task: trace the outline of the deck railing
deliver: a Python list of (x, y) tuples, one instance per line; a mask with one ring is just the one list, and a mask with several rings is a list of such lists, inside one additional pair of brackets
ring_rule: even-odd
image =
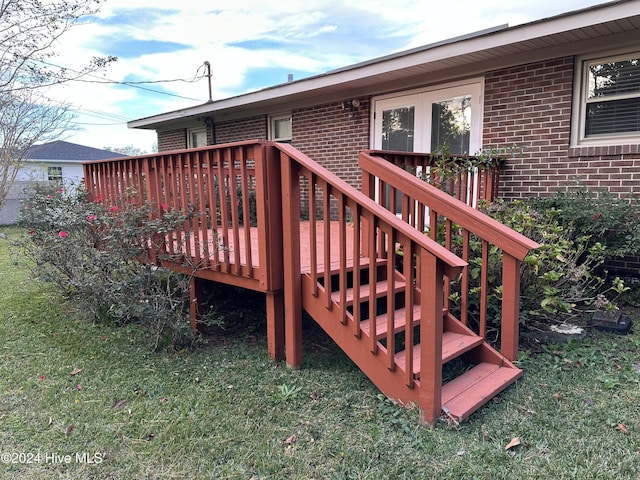
[[(396, 204), (388, 205), (388, 195), (377, 195), (378, 204), (387, 209), (391, 210), (405, 222), (457, 254), (467, 263), (459, 279), (448, 278), (444, 289), (446, 310), (452, 315), (457, 311), (461, 322), (470, 324), (470, 316), (474, 315), (478, 335), (487, 338), (488, 303), (491, 295), (501, 303), (497, 315), (500, 325), (501, 353), (512, 361), (518, 356), (520, 265), (529, 251), (538, 247), (536, 243), (403, 169), (393, 167), (388, 160), (369, 152), (362, 152), (358, 158), (363, 177), (363, 193), (374, 199), (377, 192), (391, 191), (390, 198), (401, 197), (401, 207), (398, 212)], [(500, 262), (502, 267), (492, 266), (498, 274), (490, 285), (490, 262)], [(457, 309), (452, 303), (452, 294), (457, 296)]]
[[(168, 213), (179, 212), (186, 218), (181, 228), (158, 237), (150, 254), (154, 261), (162, 262), (172, 258), (175, 263), (186, 262), (210, 278), (218, 272), (238, 276), (238, 285), (243, 286), (243, 280), (259, 282), (263, 290), (282, 289), (282, 279), (277, 274), (278, 269), (267, 268), (270, 263), (277, 263), (281, 257), (279, 171), (269, 169), (275, 163), (267, 161), (268, 150), (265, 142), (243, 142), (233, 144), (125, 158), (84, 164), (85, 185), (93, 200), (117, 205), (131, 201), (149, 206), (151, 219)], [(260, 230), (261, 235), (251, 235), (251, 228)], [(258, 238), (258, 243), (252, 242), (252, 238)]]
[(366, 154), (381, 158), (425, 180), (470, 206), (476, 207), (480, 200), (491, 202), (498, 198), (499, 190), (500, 166), (502, 158), (498, 156), (489, 156), (482, 158), (472, 156), (454, 155), (443, 156), (436, 154), (412, 152), (369, 150)]

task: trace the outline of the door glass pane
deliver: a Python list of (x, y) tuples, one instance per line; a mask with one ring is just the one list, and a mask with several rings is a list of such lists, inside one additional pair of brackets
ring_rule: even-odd
[(468, 154), (471, 128), (471, 96), (462, 96), (438, 102), (432, 104), (432, 120), (431, 143), (431, 152), (435, 151), (445, 146), (451, 154)]
[[(409, 106), (407, 107), (401, 107), (383, 111), (382, 128), (382, 150), (389, 150), (414, 152), (415, 114), (415, 106)], [(400, 192), (396, 192), (395, 205), (390, 210), (397, 214), (401, 213), (402, 203), (402, 197)], [(385, 202), (387, 206), (391, 207), (390, 189), (387, 185)]]
[(415, 106), (401, 107), (383, 111), (382, 128), (382, 150), (388, 150), (405, 151), (412, 152), (414, 149), (414, 128)]

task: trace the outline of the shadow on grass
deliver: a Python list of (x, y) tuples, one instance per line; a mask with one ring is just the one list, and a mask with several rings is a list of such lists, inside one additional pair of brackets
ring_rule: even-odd
[[(265, 297), (263, 293), (219, 283), (207, 282), (204, 289), (205, 309), (210, 310), (221, 324), (209, 326), (204, 331), (206, 344), (210, 347), (223, 347), (227, 345), (241, 345), (247, 348), (262, 350), (266, 353), (267, 346)], [(302, 334), (304, 362), (303, 369), (317, 369), (342, 371), (346, 368), (359, 370), (348, 357), (307, 313), (303, 312), (302, 324), (303, 328)]]

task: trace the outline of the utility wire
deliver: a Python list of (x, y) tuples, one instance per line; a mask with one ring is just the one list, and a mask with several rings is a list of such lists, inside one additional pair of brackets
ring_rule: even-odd
[[(88, 83), (110, 84), (128, 86), (163, 95), (201, 102), (203, 100), (194, 98), (157, 90), (141, 86), (148, 84), (156, 84), (182, 82), (185, 83), (195, 83), (206, 77), (205, 73), (197, 77), (204, 64), (200, 66), (191, 80), (185, 79), (156, 80), (154, 81), (120, 81), (98, 76), (90, 73), (86, 73), (44, 61), (39, 61), (40, 63), (57, 68), (76, 73), (87, 77), (91, 77), (98, 80), (88, 80), (85, 78), (70, 79), (69, 81)], [(61, 81), (58, 83), (64, 83)]]

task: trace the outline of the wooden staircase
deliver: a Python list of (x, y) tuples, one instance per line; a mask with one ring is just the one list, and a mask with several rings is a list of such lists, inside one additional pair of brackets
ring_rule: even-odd
[[(331, 284), (326, 288), (321, 278), (318, 283), (313, 289), (313, 279), (308, 274), (303, 277), (303, 306), (322, 327), (387, 396), (403, 404), (417, 402), (416, 397), (420, 387), (420, 364), (421, 348), (418, 331), (421, 324), (421, 304), (414, 304), (410, 316), (402, 303), (407, 286), (405, 276), (395, 268), (392, 274), (396, 276), (393, 292), (389, 292), (388, 283), (385, 277), (388, 271), (387, 261), (376, 260), (376, 282), (372, 285), (369, 281), (369, 264), (361, 258), (359, 275), (353, 275), (354, 267), (350, 267), (345, 291), (335, 290), (339, 284), (337, 272), (331, 274)], [(441, 338), (441, 361), (445, 378), (440, 393), (440, 402), (443, 416), (457, 424), (466, 419), (479, 408), (521, 377), (523, 372), (493, 348), (482, 338), (443, 309), (443, 332)], [(382, 352), (393, 359), (382, 374), (371, 374), (378, 366)], [(412, 373), (407, 373), (407, 340), (412, 342), (410, 367)], [(392, 297), (396, 308), (391, 316), (386, 310), (386, 299)], [(388, 342), (390, 325), (393, 329), (393, 347)], [(383, 299), (376, 302), (375, 309), (370, 308), (370, 298)], [(354, 276), (359, 282), (359, 289), (354, 286)], [(341, 302), (346, 302), (346, 309), (342, 308)], [(420, 298), (420, 292), (416, 290), (416, 296)], [(407, 327), (408, 317), (412, 325)], [(360, 314), (360, 320), (353, 316)]]

